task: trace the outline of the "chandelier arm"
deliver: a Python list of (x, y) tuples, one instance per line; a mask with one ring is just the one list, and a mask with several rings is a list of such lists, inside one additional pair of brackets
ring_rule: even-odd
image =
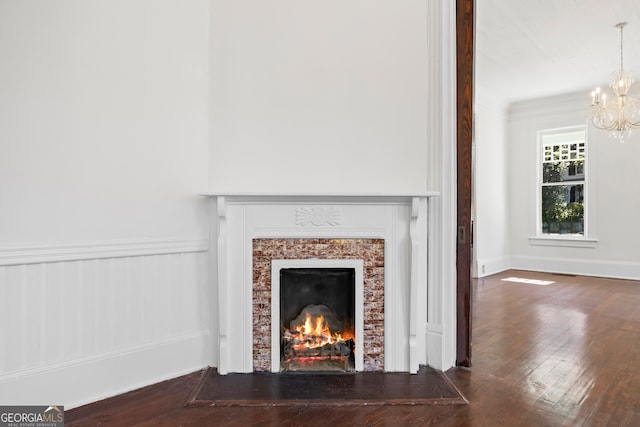
[(634, 127), (632, 128), (640, 127), (640, 119), (636, 120), (638, 121), (633, 122), (629, 120), (627, 120), (627, 125), (628, 123), (629, 127)]
[(613, 131), (617, 130), (618, 124), (617, 122), (612, 123), (612, 124), (607, 126), (607, 125), (596, 120), (598, 119), (594, 117), (592, 120), (592, 123), (597, 129), (609, 131)]

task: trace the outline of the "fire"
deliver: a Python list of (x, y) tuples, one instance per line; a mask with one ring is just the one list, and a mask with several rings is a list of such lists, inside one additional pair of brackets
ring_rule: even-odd
[(314, 317), (307, 311), (305, 315), (305, 323), (296, 327), (294, 331), (285, 330), (285, 337), (292, 343), (292, 347), (298, 351), (306, 349), (313, 349), (322, 347), (328, 344), (335, 344), (345, 342), (352, 337), (352, 334), (344, 333), (345, 337), (340, 333), (332, 333), (323, 315)]
[(296, 327), (297, 333), (305, 335), (311, 335), (325, 337), (331, 337), (331, 332), (327, 324), (323, 315), (318, 316), (315, 320), (315, 323), (312, 319), (311, 316), (307, 311), (305, 323), (301, 326)]

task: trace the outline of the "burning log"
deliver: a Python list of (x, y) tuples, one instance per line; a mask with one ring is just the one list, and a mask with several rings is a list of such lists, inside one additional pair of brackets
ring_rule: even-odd
[(317, 347), (296, 346), (293, 342), (283, 340), (282, 345), (282, 353), (285, 358), (296, 357), (319, 357), (324, 356), (328, 357), (337, 356), (350, 356), (353, 352), (355, 345), (354, 340), (350, 339), (349, 340), (336, 343), (330, 343)]
[(308, 368), (310, 364), (327, 367), (327, 366), (340, 365), (342, 370), (348, 370), (343, 366), (348, 366), (353, 359), (355, 343), (352, 333), (344, 333), (344, 331), (332, 331), (325, 315), (332, 320), (331, 323), (336, 324), (333, 315), (326, 306), (317, 306), (313, 305), (305, 307), (298, 318), (292, 321), (289, 329), (283, 328), (281, 344), (281, 352), (283, 364), (290, 367), (294, 370)]

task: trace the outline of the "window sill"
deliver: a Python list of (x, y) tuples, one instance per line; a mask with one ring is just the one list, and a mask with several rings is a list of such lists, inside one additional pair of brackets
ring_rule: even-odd
[(529, 241), (531, 245), (546, 246), (568, 247), (585, 248), (595, 248), (597, 245), (597, 239), (591, 239), (580, 236), (565, 236), (561, 237), (559, 236), (550, 235), (548, 236), (529, 237)]

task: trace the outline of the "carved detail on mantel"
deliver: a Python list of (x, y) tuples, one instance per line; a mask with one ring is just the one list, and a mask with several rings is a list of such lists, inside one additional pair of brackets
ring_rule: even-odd
[(305, 207), (298, 207), (295, 211), (295, 221), (296, 225), (304, 227), (309, 225), (319, 227), (327, 225), (330, 226), (336, 226), (341, 224), (342, 218), (342, 211), (337, 207), (313, 207), (309, 208)]

